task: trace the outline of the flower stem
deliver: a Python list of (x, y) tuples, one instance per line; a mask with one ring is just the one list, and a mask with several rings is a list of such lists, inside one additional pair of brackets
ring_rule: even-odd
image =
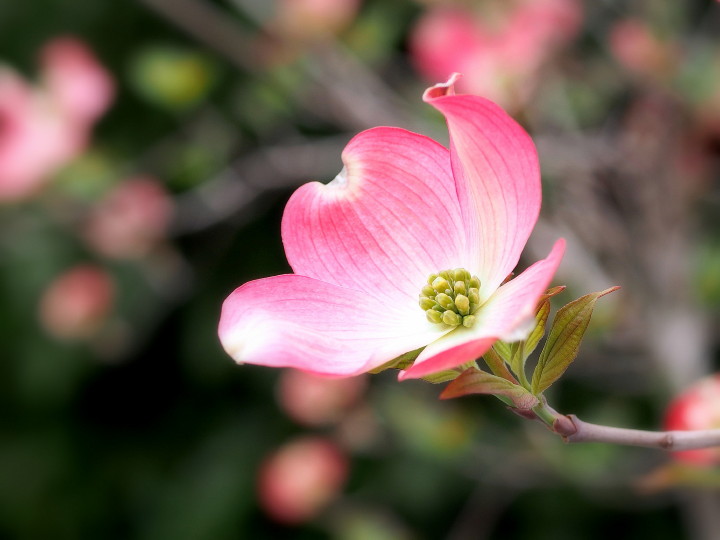
[(536, 414), (537, 418), (544, 422), (549, 428), (553, 429), (554, 424), (557, 418), (555, 411), (548, 407), (545, 402), (542, 401), (531, 410)]

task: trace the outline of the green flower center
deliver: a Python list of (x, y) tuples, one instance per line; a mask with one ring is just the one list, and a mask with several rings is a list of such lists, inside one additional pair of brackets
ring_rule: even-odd
[(477, 276), (473, 276), (466, 270), (462, 268), (450, 270), (444, 270), (436, 274), (432, 274), (428, 277), (427, 284), (423, 287), (419, 297), (419, 306), (425, 311), (428, 321), (437, 324), (443, 324), (454, 327), (462, 325), (468, 328), (472, 327), (475, 322), (475, 314), (480, 307), (479, 296), (480, 281)]

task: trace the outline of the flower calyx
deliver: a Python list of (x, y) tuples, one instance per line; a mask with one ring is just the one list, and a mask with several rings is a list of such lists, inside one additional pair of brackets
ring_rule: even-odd
[(462, 268), (446, 270), (430, 275), (427, 280), (427, 284), (423, 287), (419, 296), (419, 306), (425, 311), (428, 321), (435, 324), (442, 324), (453, 327), (463, 326), (469, 328), (473, 326), (476, 319), (475, 314), (480, 307), (479, 295), (480, 281), (477, 276), (472, 276), (469, 271)]

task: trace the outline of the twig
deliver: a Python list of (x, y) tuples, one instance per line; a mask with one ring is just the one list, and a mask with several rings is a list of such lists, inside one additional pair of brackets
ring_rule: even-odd
[(536, 413), (536, 418), (546, 423), (551, 430), (561, 436), (566, 443), (595, 442), (664, 449), (663, 450), (673, 451), (720, 447), (720, 429), (688, 431), (650, 431), (613, 427), (586, 422), (573, 415), (564, 415), (543, 404)]
[(225, 13), (218, 7), (208, 2), (200, 2), (196, 0), (141, 0), (142, 3), (187, 32), (206, 45), (221, 54), (230, 61), (239, 69), (252, 71), (258, 67), (258, 59), (262, 54), (257, 45), (229, 15)]
[(178, 197), (176, 201), (176, 213), (172, 234), (181, 235), (198, 232), (242, 213), (247, 213), (261, 195), (271, 190), (293, 187), (311, 180), (329, 180), (343, 167), (340, 158), (342, 149), (352, 134), (342, 134), (311, 142), (291, 142), (261, 149), (239, 159), (196, 188)]

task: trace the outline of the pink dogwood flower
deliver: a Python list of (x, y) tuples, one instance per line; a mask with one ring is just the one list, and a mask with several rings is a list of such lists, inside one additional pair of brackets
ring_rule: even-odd
[(642, 77), (653, 76), (662, 76), (671, 73), (679, 55), (675, 45), (669, 41), (663, 41), (656, 35), (645, 21), (638, 19), (625, 19), (615, 23), (610, 30), (608, 42), (611, 51), (616, 59), (625, 69)]
[(411, 57), (420, 74), (430, 80), (442, 80), (455, 71), (463, 71), (464, 77), (459, 86), (460, 90), (481, 95), (508, 108), (519, 108), (529, 99), (538, 83), (541, 69), (554, 53), (577, 35), (582, 21), (581, 4), (575, 0), (524, 0), (517, 2), (491, 3), (481, 14), (468, 8), (442, 5), (430, 8), (418, 21), (411, 34), (409, 44)]
[(79, 340), (91, 337), (102, 327), (111, 311), (115, 295), (115, 288), (113, 280), (109, 273), (101, 267), (90, 264), (80, 264), (57, 276), (43, 293), (39, 307), (39, 318), (45, 329), (56, 338), (63, 340)]
[(101, 200), (97, 203), (90, 213), (84, 233), (87, 243), (98, 253), (110, 258), (125, 259), (137, 259), (147, 255), (166, 238), (174, 210), (172, 198), (161, 182), (151, 177), (140, 176), (125, 180), (116, 186)]
[(357, 405), (367, 386), (367, 381), (364, 376), (330, 379), (298, 370), (284, 370), (278, 381), (277, 392), (277, 399), (280, 406), (288, 416), (300, 424), (311, 427), (327, 426), (338, 422), (348, 415), (352, 408)]
[[(669, 404), (665, 414), (664, 425), (667, 430), (695, 430), (720, 429), (720, 374), (715, 374), (704, 378), (692, 385), (678, 396)], [(720, 465), (720, 448), (715, 447), (702, 449), (677, 451), (672, 453), (675, 459), (686, 464), (704, 466), (715, 466)]]
[(289, 525), (296, 525), (312, 520), (340, 495), (349, 471), (349, 460), (343, 450), (330, 440), (315, 436), (304, 436), (284, 444), (265, 459), (260, 468), (258, 480), (258, 500), (264, 511), (276, 521)]
[(360, 8), (361, 0), (275, 0), (275, 15), (268, 24), (270, 30), (284, 39), (305, 41), (306, 40), (315, 41), (325, 39), (338, 33), (352, 22)]
[(416, 378), (462, 365), (483, 355), (497, 339), (511, 341), (526, 338), (538, 299), (547, 288), (564, 253), (564, 240), (558, 240), (547, 258), (536, 263), (507, 283), (538, 217), (542, 197), (537, 152), (528, 134), (498, 106), (476, 95), (454, 95), (457, 74), (447, 82), (427, 89), (423, 99), (446, 117), (450, 135), (450, 150), (423, 135), (392, 127), (376, 127), (354, 137), (342, 152), (343, 171), (327, 185), (312, 181), (299, 188), (288, 201), (282, 220), (282, 239), (293, 274), (254, 280), (236, 289), (224, 302), (219, 328), (220, 343), (237, 362), (277, 367), (286, 366), (328, 376), (349, 376), (375, 369), (403, 354), (424, 347), (412, 366), (400, 374), (402, 378)]
[(52, 175), (84, 151), (88, 143), (93, 125), (110, 104), (114, 93), (114, 84), (108, 72), (100, 65), (91, 52), (82, 42), (72, 38), (58, 38), (48, 43), (41, 52), (43, 85), (34, 86), (10, 69), (0, 65), (0, 202), (21, 200), (36, 193)]

